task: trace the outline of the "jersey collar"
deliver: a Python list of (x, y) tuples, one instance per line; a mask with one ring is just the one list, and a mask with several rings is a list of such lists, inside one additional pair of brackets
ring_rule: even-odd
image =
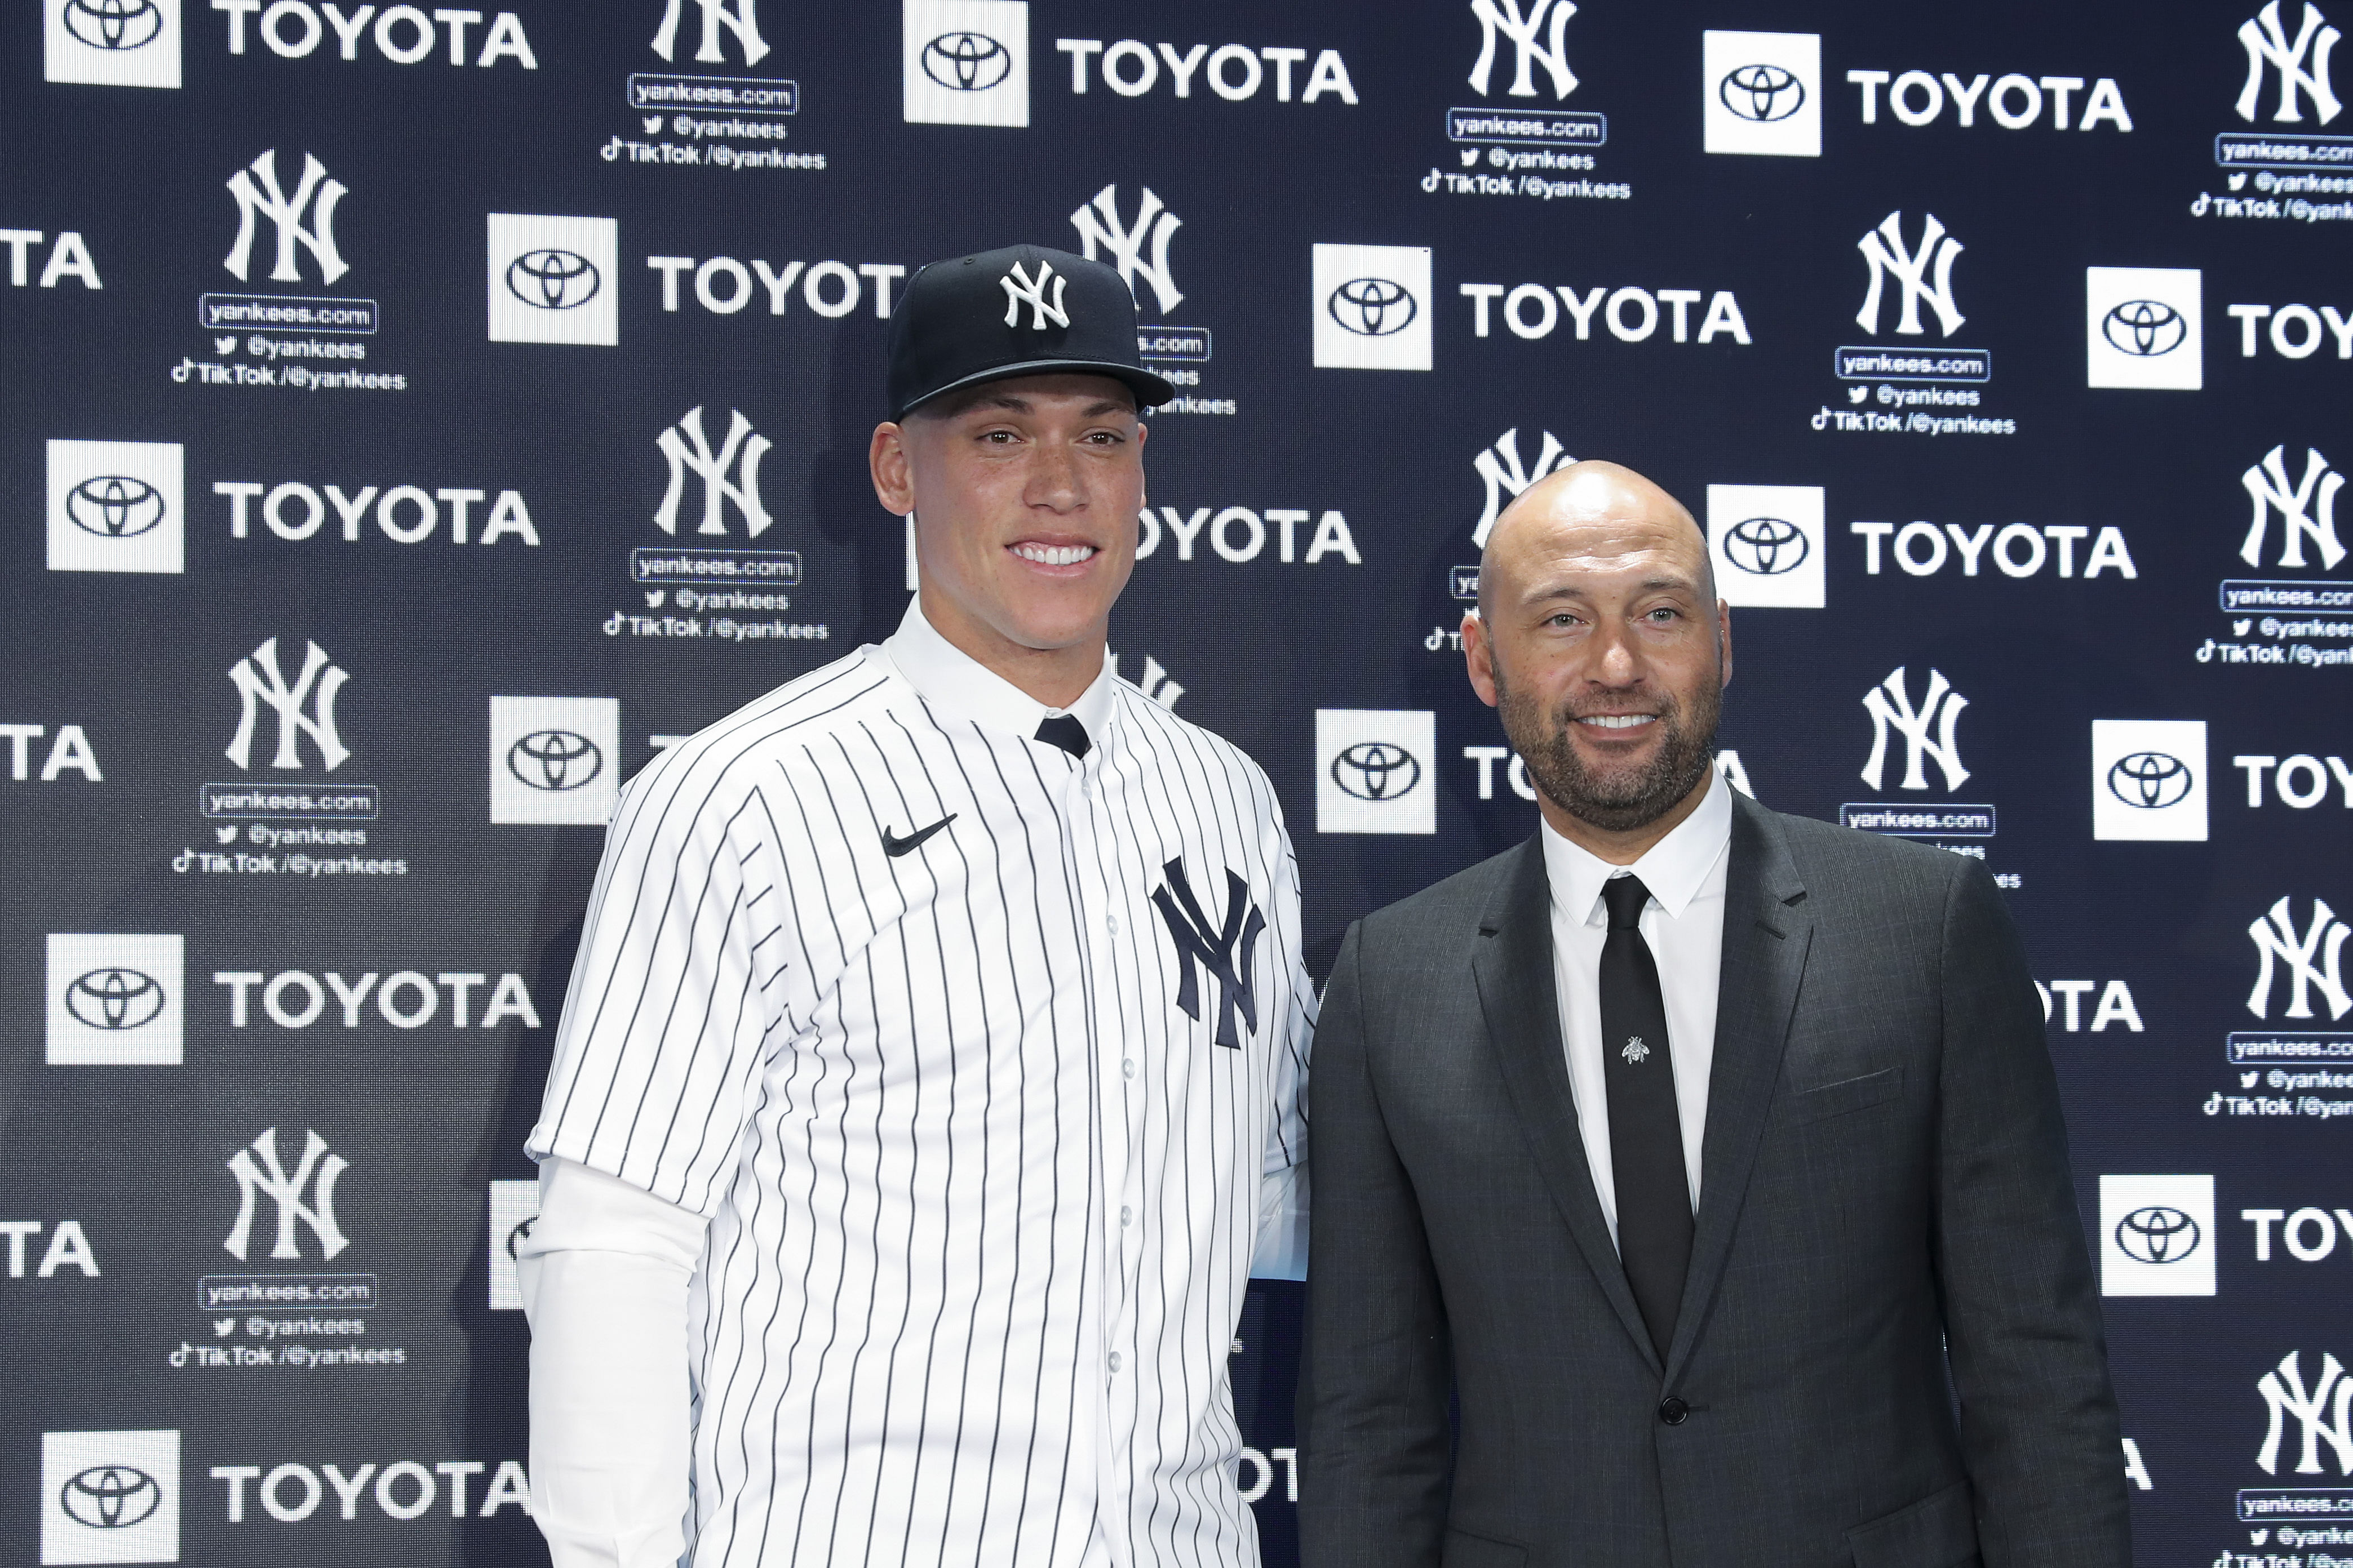
[(881, 645), (881, 649), (921, 698), (936, 709), (995, 731), (1032, 739), (1041, 721), (1066, 713), (1077, 718), (1095, 742), (1103, 741), (1113, 705), (1113, 678), (1108, 655), (1102, 673), (1069, 709), (1052, 709), (1043, 705), (951, 643), (923, 616), (920, 595), (912, 598), (897, 631)]

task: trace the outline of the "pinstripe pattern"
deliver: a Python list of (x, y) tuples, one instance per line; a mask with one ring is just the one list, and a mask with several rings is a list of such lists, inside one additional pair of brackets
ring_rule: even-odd
[[(867, 648), (785, 687), (657, 759), (628, 789), (608, 837), (532, 1152), (587, 1163), (712, 1219), (690, 1303), (694, 1378), (692, 1561), (700, 1568), (880, 1563), (1244, 1565), (1257, 1562), (1254, 1531), (1233, 1479), (1240, 1443), (1225, 1365), (1256, 1236), (1259, 1181), (1303, 1160), (1304, 1063), (1314, 1001), (1299, 964), (1297, 867), (1269, 783), (1243, 754), (1122, 685), (1085, 760), (934, 710), (878, 649)], [(1220, 982), (1197, 971), (1198, 1019), (1179, 1009), (1180, 954), (1152, 900), (1177, 859), (1208, 921), (1226, 919), (1230, 869), (1267, 922), (1249, 953), (1256, 1020), (1232, 1050), (1216, 1045)], [(896, 858), (881, 846), (955, 814), (948, 826)]]

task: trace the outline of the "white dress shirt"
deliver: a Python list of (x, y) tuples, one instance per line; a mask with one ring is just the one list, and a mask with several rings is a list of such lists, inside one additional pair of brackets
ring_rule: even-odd
[(1093, 742), (1082, 759), (1034, 737), (1051, 712), (945, 641), (912, 605), (898, 634), (791, 683), (659, 756), (628, 786), (609, 835), (530, 1153), (542, 1161), (546, 1210), (521, 1253), (533, 1329), (534, 1505), (559, 1568), (676, 1563), (682, 1544), (696, 1568), (810, 1568), (922, 1562), (1251, 1568), (1255, 1532), (1235, 1483), (1240, 1446), (1226, 1365), (1250, 1265), (1293, 1273), (1303, 1244), (1303, 1079), (1314, 999), (1301, 966), (1296, 864), (1271, 785), (1250, 759), (1104, 673), (1071, 708)]
[(1716, 1021), (1732, 805), (1727, 784), (1711, 767), (1709, 790), (1696, 809), (1630, 867), (1603, 861), (1544, 824), (1541, 832), (1550, 893), (1554, 959), (1562, 1035), (1580, 1130), (1595, 1190), (1615, 1243), (1617, 1219), (1598, 980), (1608, 921), (1602, 884), (1619, 875), (1638, 875), (1651, 895), (1639, 923), (1658, 971), (1667, 1022), (1684, 1161), (1694, 1212), (1699, 1202), (1702, 1152)]

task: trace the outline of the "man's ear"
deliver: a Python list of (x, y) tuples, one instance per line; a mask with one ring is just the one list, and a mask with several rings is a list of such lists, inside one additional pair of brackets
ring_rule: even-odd
[(878, 500), (885, 510), (902, 517), (914, 510), (914, 503), (911, 460), (906, 448), (906, 429), (898, 423), (886, 421), (877, 426), (870, 441), (870, 474)]
[(1483, 702), (1490, 707), (1499, 707), (1500, 695), (1493, 673), (1493, 652), (1482, 620), (1476, 610), (1465, 612), (1461, 627), (1461, 645), (1465, 655), (1467, 673), (1472, 685)]

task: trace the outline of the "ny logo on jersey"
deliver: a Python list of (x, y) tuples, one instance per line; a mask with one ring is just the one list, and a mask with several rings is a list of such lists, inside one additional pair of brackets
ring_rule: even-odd
[[(1159, 312), (1165, 315), (1184, 299), (1169, 270), (1168, 245), (1182, 220), (1167, 210), (1155, 192), (1145, 186), (1134, 225), (1123, 226), (1119, 217), (1115, 184), (1106, 184), (1091, 201), (1070, 215), (1088, 259), (1099, 259), (1099, 248), (1109, 249), (1111, 259), (1133, 294), (1139, 274), (1152, 286)], [(1145, 247), (1149, 241), (1152, 260), (1145, 261)]]
[(2247, 55), (2247, 76), (2235, 107), (2241, 118), (2251, 122), (2255, 119), (2266, 63), (2278, 72), (2278, 99), (2274, 119), (2280, 122), (2302, 122), (2300, 97), (2308, 93), (2322, 125), (2332, 121), (2342, 110), (2329, 79), (2330, 53), (2341, 35), (2308, 0), (2303, 8), (2299, 31), (2292, 45), (2286, 37), (2280, 16), (2280, 0), (2271, 0), (2257, 16), (2243, 22), (2236, 34)]
[[(720, 36), (723, 28), (733, 34), (743, 52), (745, 67), (755, 65), (771, 51), (759, 31), (754, 8), (756, 0), (733, 0), (732, 11), (729, 0), (699, 0), (702, 15), (701, 45), (694, 58), (699, 62), (714, 63), (725, 61)], [(665, 61), (674, 60), (675, 44), (685, 0), (669, 0), (664, 16), (650, 47)]]
[(2258, 465), (2251, 465), (2242, 475), (2242, 483), (2253, 504), (2253, 519), (2240, 552), (2249, 565), (2260, 566), (2270, 510), (2277, 510), (2282, 522), (2280, 566), (2306, 567), (2304, 546), (2307, 537), (2319, 552), (2324, 568), (2334, 569), (2348, 554), (2337, 533), (2334, 505), (2345, 479), (2316, 449), (2308, 448), (2303, 479), (2293, 486), (2289, 483), (2282, 446), (2275, 446)]
[[(747, 417), (732, 408), (727, 436), (715, 454), (711, 447), (702, 422), (702, 407), (691, 408), (674, 426), (662, 431), (656, 443), (669, 462), (668, 486), (653, 520), (665, 533), (676, 533), (686, 474), (690, 469), (704, 482), (702, 516), (698, 533), (724, 535), (723, 502), (732, 501), (743, 516), (749, 537), (757, 538), (774, 522), (762, 501), (758, 479), (759, 465), (773, 443), (754, 432)], [(738, 476), (733, 483), (725, 477), (732, 464)]]
[[(1919, 247), (1907, 252), (1902, 237), (1900, 211), (1892, 212), (1857, 244), (1871, 268), (1866, 298), (1855, 319), (1866, 331), (1877, 334), (1884, 279), (1894, 275), (1903, 291), (1897, 334), (1921, 335), (1920, 307), (1926, 301), (1936, 312), (1944, 336), (1949, 337), (1966, 320), (1952, 299), (1951, 267), (1965, 247), (1949, 236), (1935, 215), (1925, 215)], [(1927, 281), (1930, 266), (1935, 267), (1933, 287)]]
[[(240, 227), (224, 267), (240, 281), (248, 279), (258, 216), (267, 216), (277, 229), (273, 268), (269, 275), (275, 281), (301, 281), (296, 245), (308, 248), (320, 270), (322, 283), (332, 284), (350, 269), (338, 252), (332, 226), (336, 205), (348, 188), (330, 176), (314, 155), (305, 152), (301, 177), (290, 199), (280, 184), (275, 149), (259, 153), (248, 169), (239, 169), (227, 184), (238, 205)], [(301, 219), (306, 206), (311, 216), (307, 227)]]
[(1570, 0), (1552, 0), (1546, 43), (1540, 45), (1536, 37), (1547, 16), (1546, 0), (1531, 0), (1524, 16), (1517, 0), (1472, 0), (1472, 12), (1482, 27), (1481, 51), (1468, 80), (1477, 93), (1488, 94), (1499, 35), (1509, 39), (1516, 51), (1514, 76), (1506, 94), (1522, 98), (1538, 96), (1531, 74), (1540, 65), (1551, 79), (1556, 101), (1567, 98), (1579, 84), (1571, 69), (1566, 54), (1565, 28), (1577, 8)]
[(1228, 1048), (1240, 1049), (1237, 1014), (1243, 1026), (1254, 1030), (1257, 1025), (1252, 962), (1254, 944), (1266, 927), (1263, 914), (1251, 903), (1244, 879), (1229, 869), (1227, 874), (1229, 896), (1222, 925), (1213, 927), (1192, 891), (1180, 857), (1165, 864), (1166, 884), (1151, 896), (1176, 945), (1180, 981), (1176, 1002), (1180, 1010), (1198, 1022), (1202, 1017), (1195, 963), (1207, 969), (1219, 986), (1215, 1044)]
[[(247, 1260), (259, 1196), (266, 1194), (277, 1205), (275, 1242), (269, 1256), (279, 1260), (301, 1258), (295, 1227), (298, 1220), (311, 1228), (325, 1259), (332, 1260), (350, 1245), (336, 1221), (333, 1204), (335, 1183), (349, 1165), (313, 1131), (306, 1130), (303, 1152), (291, 1175), (283, 1169), (272, 1126), (226, 1162), (239, 1184), (239, 1210), (232, 1229), (224, 1242), (225, 1249), (241, 1261)], [(305, 1187), (311, 1189), (311, 1201), (302, 1199)]]
[[(1008, 327), (1017, 326), (1021, 305), (1027, 303), (1032, 308), (1031, 331), (1044, 331), (1050, 320), (1056, 326), (1067, 328), (1071, 321), (1063, 302), (1068, 279), (1053, 272), (1051, 265), (1041, 258), (1034, 281), (1017, 261), (999, 281), (1008, 301), (1003, 323)], [(1050, 303), (1046, 300), (1045, 289), (1050, 278), (1054, 285)]]

